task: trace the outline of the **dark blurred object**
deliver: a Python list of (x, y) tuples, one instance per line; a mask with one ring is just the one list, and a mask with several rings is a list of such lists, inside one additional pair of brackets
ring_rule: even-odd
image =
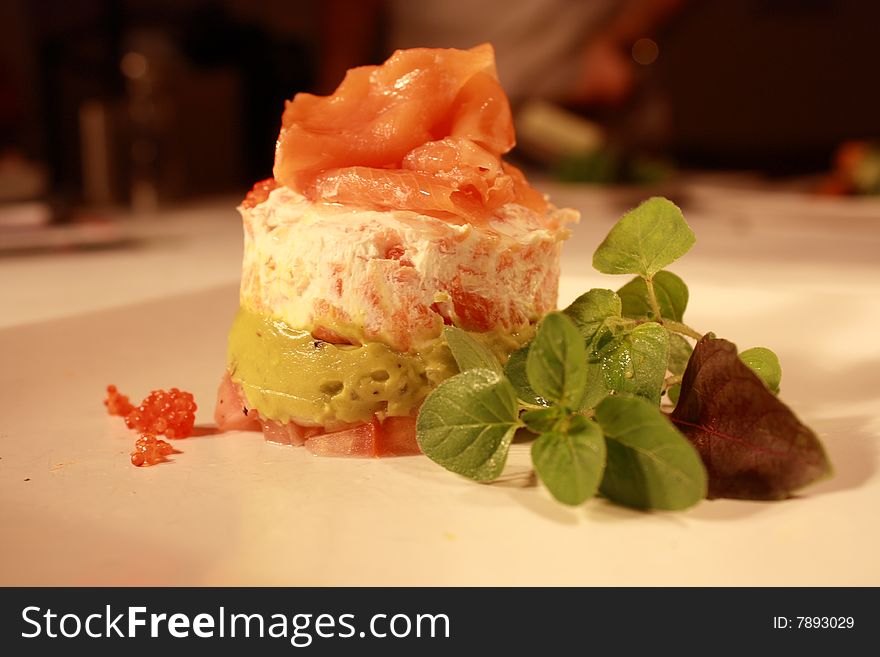
[(626, 150), (611, 138), (600, 125), (574, 112), (549, 102), (532, 100), (525, 104), (517, 115), (518, 155), (543, 166), (556, 179), (562, 181), (609, 185), (652, 185), (669, 179), (674, 173), (674, 166), (663, 158)]
[(122, 95), (122, 80), (118, 70), (118, 58), (120, 31), (120, 14), (115, 5), (93, 1), (77, 2), (77, 12), (63, 11), (60, 2), (38, 0), (30, 3), (18, 3), (25, 14), (25, 26), (32, 57), (36, 60), (36, 74), (32, 80), (31, 114), (43, 129), (39, 155), (47, 164), (50, 172), (50, 188), (56, 203), (65, 206), (80, 199), (83, 187), (80, 118), (80, 110), (84, 103), (93, 102), (107, 104)]
[(654, 157), (636, 154), (632, 155), (625, 154), (612, 148), (606, 147), (595, 151), (566, 157), (553, 169), (553, 177), (564, 182), (577, 182), (612, 185), (652, 185), (668, 180), (674, 173), (674, 166), (667, 161)]
[(475, 3), (464, 0), (385, 0), (391, 10), (393, 46), (470, 46), (482, 39), (495, 42), (499, 73), (516, 109), (534, 98), (559, 102), (601, 124), (622, 151), (669, 155), (685, 168), (762, 170), (772, 174), (798, 174), (823, 170), (834, 147), (845, 139), (880, 139), (880, 88), (874, 83), (880, 4), (855, 0), (749, 0), (718, 2), (671, 0), (543, 0), (497, 0)]
[(25, 202), (41, 198), (46, 192), (47, 177), (44, 168), (38, 164), (25, 158), (21, 153), (13, 149), (0, 152), (0, 203)]
[[(783, 174), (823, 171), (838, 144), (849, 139), (880, 139), (880, 87), (877, 83), (877, 46), (880, 35), (880, 3), (857, 0), (743, 0), (736, 2), (693, 2), (677, 17), (659, 43), (660, 51), (647, 85), (652, 99), (664, 107), (666, 135), (662, 145), (679, 162), (690, 167), (751, 169)], [(636, 131), (641, 117), (637, 115), (622, 129)]]
[[(309, 2), (302, 0), (8, 0), (0, 5), (0, 154), (12, 154), (48, 171), (49, 207), (64, 210), (84, 202), (94, 206), (132, 202), (148, 206), (204, 194), (245, 192), (254, 181), (271, 176), (273, 150), (285, 101), (298, 92), (335, 85), (344, 67), (384, 59), (382, 36), (395, 33), (382, 6), (416, 14), (430, 4), (443, 20), (421, 22), (441, 35), (452, 21), (468, 25), (475, 40), (490, 41), (527, 17), (522, 35), (499, 47), (499, 60), (531, 69), (520, 88), (533, 93), (560, 71), (541, 63), (540, 51), (527, 45), (567, 21), (561, 13), (539, 16), (542, 2), (516, 4), (526, 14), (516, 14), (513, 2), (486, 21), (487, 3), (457, 2), (458, 12), (440, 0), (429, 3), (387, 0)], [(630, 153), (645, 153), (662, 161), (668, 154), (682, 167), (741, 168), (779, 173), (823, 171), (836, 146), (846, 140), (880, 140), (880, 88), (874, 83), (880, 4), (853, 0), (743, 0), (739, 2), (702, 2), (605, 0), (594, 4), (571, 0), (579, 8), (590, 4), (602, 16), (617, 7), (613, 44), (613, 61), (626, 61), (633, 84), (624, 106), (586, 111), (615, 148), (569, 165), (579, 179), (643, 177), (641, 164), (622, 164)], [(361, 61), (343, 62), (314, 54), (353, 50), (357, 44), (366, 48)], [(650, 6), (676, 8), (645, 33)], [(582, 33), (586, 40), (601, 38), (599, 23)], [(316, 78), (320, 62), (330, 75)], [(599, 68), (602, 56), (586, 62)]]
[(570, 111), (554, 103), (538, 99), (534, 99), (525, 103), (516, 115), (516, 122), (518, 154), (525, 155), (535, 161), (553, 167), (561, 160), (570, 156), (596, 151), (604, 146), (608, 138), (602, 126), (575, 112)]
[(295, 93), (311, 89), (315, 81), (316, 59), (314, 53), (318, 45), (308, 39), (315, 39), (315, 8), (303, 0), (265, 1), (254, 3), (250, 15), (235, 14), (231, 11), (242, 2), (205, 2), (183, 19), (180, 34), (181, 49), (192, 67), (203, 74), (230, 72), (238, 78), (237, 94), (234, 101), (238, 106), (238, 122), (229, 133), (213, 131), (211, 118), (214, 112), (223, 108), (213, 103), (201, 108), (204, 113), (191, 112), (192, 117), (202, 130), (212, 130), (211, 139), (236, 138), (241, 150), (241, 181), (247, 189), (257, 180), (272, 176), (274, 146), (277, 139), (285, 100), (291, 99)]
[(834, 168), (831, 173), (820, 182), (817, 191), (822, 194), (833, 195), (880, 195), (880, 142), (851, 141), (843, 144), (838, 148), (834, 158)]
[(10, 149), (0, 154), (0, 241), (9, 230), (16, 230), (39, 228), (53, 221), (52, 206), (45, 200), (46, 190), (46, 173), (42, 167), (26, 159), (17, 151)]
[(264, 0), (254, 3), (200, 0), (169, 1), (49, 0), (5, 2), (0, 14), (0, 154), (12, 146), (26, 158), (46, 163), (53, 206), (130, 204), (141, 209), (204, 194), (244, 192), (253, 180), (271, 175), (273, 148), (285, 99), (310, 86), (314, 77), (311, 9), (305, 1)]

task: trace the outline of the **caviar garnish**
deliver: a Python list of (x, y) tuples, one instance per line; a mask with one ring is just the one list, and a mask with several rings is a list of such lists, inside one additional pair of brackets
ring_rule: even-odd
[(137, 431), (140, 435), (131, 454), (131, 463), (136, 466), (152, 465), (164, 461), (168, 455), (175, 452), (171, 444), (156, 437), (162, 435), (170, 439), (185, 438), (192, 435), (197, 407), (192, 394), (175, 388), (168, 390), (154, 390), (136, 407), (131, 404), (128, 397), (119, 393), (115, 385), (108, 385), (107, 390), (107, 397), (104, 402), (109, 414), (123, 416), (127, 427)]
[(171, 444), (150, 434), (142, 434), (135, 444), (135, 450), (131, 454), (131, 463), (136, 466), (153, 465), (165, 461), (168, 455), (175, 452)]
[(115, 385), (108, 385), (107, 390), (107, 398), (103, 401), (110, 415), (125, 417), (134, 410), (134, 406), (130, 402), (128, 396), (120, 394)]
[(268, 199), (270, 193), (279, 186), (277, 181), (273, 178), (269, 178), (256, 183), (246, 196), (242, 203), (242, 208), (253, 208)]
[(195, 418), (196, 405), (192, 394), (172, 387), (169, 391), (159, 390), (152, 391), (137, 408), (133, 408), (125, 417), (126, 426), (141, 433), (156, 435), (163, 435), (171, 439), (186, 438), (192, 434)]

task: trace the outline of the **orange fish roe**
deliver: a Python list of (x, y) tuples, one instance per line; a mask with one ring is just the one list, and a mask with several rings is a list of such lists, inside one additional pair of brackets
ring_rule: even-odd
[(150, 434), (144, 434), (135, 442), (135, 450), (131, 454), (131, 461), (133, 465), (138, 466), (153, 465), (165, 461), (167, 456), (175, 451), (171, 444)]
[(247, 194), (245, 198), (242, 202), (242, 207), (247, 208), (253, 208), (268, 199), (270, 193), (278, 187), (278, 183), (273, 177), (256, 183), (253, 187)]
[(137, 431), (141, 434), (135, 445), (135, 451), (131, 453), (131, 463), (136, 466), (151, 465), (165, 461), (168, 455), (176, 452), (169, 443), (156, 437), (159, 434), (171, 439), (185, 438), (192, 435), (197, 407), (192, 394), (175, 388), (168, 390), (154, 390), (136, 408), (131, 404), (128, 397), (120, 393), (115, 385), (107, 385), (107, 397), (104, 402), (109, 414), (124, 417), (126, 426)]
[(104, 404), (107, 408), (110, 415), (125, 417), (134, 410), (134, 406), (130, 402), (128, 396), (119, 393), (115, 385), (109, 385), (107, 388), (107, 399), (104, 400)]
[(147, 433), (155, 435), (163, 435), (171, 439), (185, 438), (192, 435), (195, 418), (196, 405), (192, 394), (172, 387), (169, 391), (155, 390), (136, 408), (126, 415), (125, 421), (128, 428), (136, 430), (141, 433)]

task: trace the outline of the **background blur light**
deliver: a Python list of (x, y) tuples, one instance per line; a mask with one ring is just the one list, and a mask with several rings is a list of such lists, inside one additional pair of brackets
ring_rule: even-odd
[(638, 63), (644, 65), (649, 65), (655, 62), (659, 54), (659, 49), (657, 44), (654, 40), (646, 38), (641, 38), (635, 42), (632, 48), (632, 55), (634, 60)]
[(684, 169), (745, 169), (777, 174), (811, 174), (828, 168), (841, 142), (880, 138), (880, 95), (876, 83), (876, 46), (880, 4), (848, 0), (790, 0), (711, 3), (681, 0), (598, 0), (594, 2), (453, 2), (257, 0), (110, 1), (12, 0), (0, 8), (0, 176), (15, 181), (0, 188), (31, 189), (61, 205), (128, 205), (147, 208), (206, 194), (242, 193), (255, 181), (271, 175), (273, 151), (284, 101), (300, 91), (330, 92), (348, 66), (380, 62), (397, 46), (470, 46), (485, 40), (495, 43), (501, 78), (517, 113), (532, 100), (548, 101), (589, 120), (620, 153), (647, 153)]

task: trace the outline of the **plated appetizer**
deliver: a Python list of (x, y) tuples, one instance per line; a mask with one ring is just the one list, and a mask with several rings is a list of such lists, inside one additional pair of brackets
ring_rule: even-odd
[(537, 320), (556, 307), (561, 245), (578, 213), (556, 208), (530, 186), (521, 172), (501, 159), (515, 144), (510, 106), (497, 78), (492, 47), (484, 45), (469, 50), (417, 49), (396, 52), (385, 64), (352, 69), (331, 97), (298, 94), (286, 106), (276, 150), (273, 179), (258, 183), (240, 206), (245, 238), (239, 311), (230, 332), (227, 369), (219, 394), (215, 419), (221, 428), (241, 428), (258, 422), (269, 441), (305, 446), (319, 454), (386, 455), (418, 453), (414, 418), (429, 391), (459, 371), (442, 334), (445, 325), (466, 331), (503, 361), (532, 337)]
[(221, 430), (260, 426), (268, 441), (304, 446), (320, 455), (378, 456), (422, 453), (448, 470), (481, 482), (501, 475), (514, 437), (531, 435), (531, 459), (538, 478), (557, 500), (575, 506), (598, 494), (612, 502), (641, 509), (685, 509), (705, 498), (782, 499), (831, 473), (831, 465), (817, 436), (778, 397), (782, 372), (776, 354), (762, 346), (740, 352), (734, 344), (684, 324), (689, 288), (667, 268), (690, 249), (696, 239), (678, 207), (664, 198), (651, 198), (624, 215), (594, 252), (593, 265), (601, 273), (632, 277), (620, 289), (589, 289), (561, 312), (556, 311), (560, 250), (577, 212), (555, 208), (501, 157), (515, 145), (510, 108), (498, 81), (490, 45), (467, 50), (425, 49), (398, 51), (385, 64), (352, 69), (332, 96), (297, 95), (285, 108), (275, 156), (274, 178), (256, 185), (241, 205), (245, 239), (240, 305), (230, 333), (227, 366), (214, 415)]

